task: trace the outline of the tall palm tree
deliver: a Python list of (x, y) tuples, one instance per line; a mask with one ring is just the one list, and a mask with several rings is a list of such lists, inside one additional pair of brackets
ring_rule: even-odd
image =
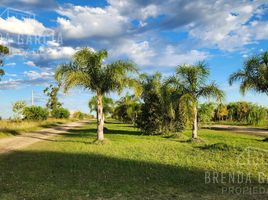
[(191, 108), (193, 117), (192, 128), (192, 138), (195, 139), (198, 137), (198, 118), (197, 120), (198, 112), (198, 101), (200, 97), (207, 98), (211, 98), (209, 97), (215, 98), (218, 100), (222, 100), (224, 96), (224, 92), (218, 88), (218, 86), (213, 82), (207, 85), (207, 80), (210, 74), (209, 70), (204, 62), (200, 62), (195, 65), (182, 65), (178, 66), (176, 70), (176, 74), (168, 80), (169, 83), (174, 85), (177, 87), (177, 91), (181, 94), (177, 96), (179, 96), (180, 100), (186, 102), (187, 106)]
[(230, 75), (229, 80), (229, 84), (231, 85), (236, 81), (241, 81), (240, 88), (241, 93), (243, 94), (248, 90), (253, 90), (258, 92), (267, 94), (268, 96), (268, 51), (259, 55), (251, 57), (244, 62), (243, 69), (241, 69), (234, 73)]
[(119, 60), (107, 65), (104, 64), (104, 59), (108, 57), (108, 53), (106, 50), (94, 51), (88, 48), (84, 48), (75, 53), (71, 62), (67, 64), (60, 65), (56, 70), (55, 75), (56, 80), (62, 82), (65, 92), (74, 87), (79, 86), (96, 93), (97, 99), (97, 140), (103, 140), (104, 138), (103, 130), (104, 126), (103, 107), (103, 96), (111, 92), (115, 91), (120, 93), (126, 86), (130, 87), (135, 85), (136, 81), (130, 73), (136, 73), (137, 71), (136, 67), (132, 62)]
[[(9, 54), (9, 48), (2, 45), (0, 45), (0, 67), (2, 67), (4, 63), (3, 58), (5, 55)], [(5, 76), (5, 73), (3, 69), (0, 69), (0, 81), (1, 79), (1, 78), (4, 74)]]

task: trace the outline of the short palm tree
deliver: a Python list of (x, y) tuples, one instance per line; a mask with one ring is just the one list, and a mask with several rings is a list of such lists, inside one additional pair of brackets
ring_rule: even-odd
[(198, 101), (200, 97), (207, 98), (211, 98), (209, 97), (215, 98), (218, 100), (222, 100), (224, 96), (224, 92), (218, 88), (218, 86), (213, 82), (209, 84), (206, 83), (209, 75), (209, 71), (204, 62), (201, 62), (196, 65), (181, 65), (177, 67), (175, 76), (172, 77), (167, 81), (171, 84), (175, 85), (179, 94), (180, 101), (184, 101), (188, 107), (192, 108), (192, 120), (193, 118), (192, 127), (192, 138), (195, 139), (198, 137), (198, 118), (197, 120), (198, 112)]
[[(113, 99), (106, 96), (103, 96), (103, 115), (104, 113), (103, 118), (106, 115), (111, 114), (112, 114), (112, 113), (114, 109), (114, 103)], [(97, 96), (93, 96), (89, 101), (88, 105), (90, 109), (91, 113), (93, 111), (97, 113)]]
[[(0, 67), (2, 67), (4, 63), (3, 58), (5, 55), (9, 54), (9, 50), (8, 47), (6, 47), (2, 45), (0, 45)], [(0, 69), (0, 79), (4, 74), (5, 76), (5, 73), (3, 69)]]
[(56, 70), (55, 75), (56, 80), (60, 81), (63, 85), (65, 92), (74, 87), (79, 86), (84, 88), (95, 93), (97, 97), (97, 140), (103, 140), (104, 138), (103, 130), (104, 126), (103, 107), (103, 97), (104, 95), (114, 91), (119, 93), (126, 87), (130, 87), (135, 85), (136, 81), (130, 73), (136, 73), (137, 71), (136, 67), (132, 62), (119, 60), (107, 65), (103, 63), (105, 58), (107, 58), (108, 54), (106, 50), (94, 51), (88, 48), (84, 48), (75, 53), (71, 62), (67, 64), (60, 65)]
[(241, 81), (240, 88), (241, 93), (244, 94), (246, 91), (251, 89), (260, 93), (264, 93), (268, 95), (268, 51), (259, 55), (251, 57), (244, 62), (243, 69), (236, 72), (232, 74), (231, 75), (229, 79), (229, 84), (231, 85), (236, 81)]

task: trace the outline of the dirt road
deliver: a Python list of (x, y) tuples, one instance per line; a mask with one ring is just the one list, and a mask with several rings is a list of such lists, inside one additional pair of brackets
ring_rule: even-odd
[(252, 135), (262, 136), (264, 137), (268, 137), (268, 130), (266, 129), (257, 128), (243, 127), (239, 126), (223, 125), (212, 125), (203, 127), (204, 128), (216, 130), (222, 130), (231, 131), (239, 133), (244, 133)]
[(83, 121), (79, 121), (81, 122), (74, 122), (66, 124), (51, 128), (43, 129), (43, 130), (25, 134), (17, 136), (0, 139), (0, 153), (5, 153), (22, 148), (26, 147), (32, 144), (43, 140), (57, 135), (65, 133), (69, 130), (73, 129), (78, 128), (84, 125), (89, 122)]

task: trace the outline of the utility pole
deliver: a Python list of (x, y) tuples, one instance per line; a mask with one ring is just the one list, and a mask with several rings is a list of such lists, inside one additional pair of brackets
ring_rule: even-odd
[(34, 106), (34, 91), (32, 89), (32, 106)]

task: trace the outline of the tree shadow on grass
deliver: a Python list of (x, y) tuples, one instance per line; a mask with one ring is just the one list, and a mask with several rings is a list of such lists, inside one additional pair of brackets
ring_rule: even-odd
[(0, 132), (8, 135), (12, 135), (15, 136), (20, 135), (20, 132), (19, 131), (7, 128), (2, 128), (1, 127)]
[[(60, 134), (68, 137), (79, 137), (92, 135), (97, 133), (97, 129), (95, 128), (88, 128), (84, 129), (71, 129), (67, 131), (67, 133)], [(126, 130), (114, 129), (104, 128), (104, 134), (113, 134), (130, 135), (142, 135), (142, 133), (140, 131), (136, 130)]]
[(205, 171), (193, 168), (187, 168), (135, 160), (122, 159), (96, 154), (82, 154), (70, 153), (48, 152), (33, 152), (22, 151), (0, 156), (0, 199), (65, 199), (78, 199), (82, 200), (95, 199), (180, 199), (252, 199), (252, 196), (231, 196), (221, 194), (221, 187), (226, 187), (226, 185), (216, 184), (205, 184)]
[(56, 122), (54, 123), (46, 124), (39, 126), (42, 128), (52, 128), (56, 126), (58, 126), (64, 124), (63, 122)]
[(111, 120), (106, 121), (105, 119), (105, 124), (125, 124), (123, 122)]

